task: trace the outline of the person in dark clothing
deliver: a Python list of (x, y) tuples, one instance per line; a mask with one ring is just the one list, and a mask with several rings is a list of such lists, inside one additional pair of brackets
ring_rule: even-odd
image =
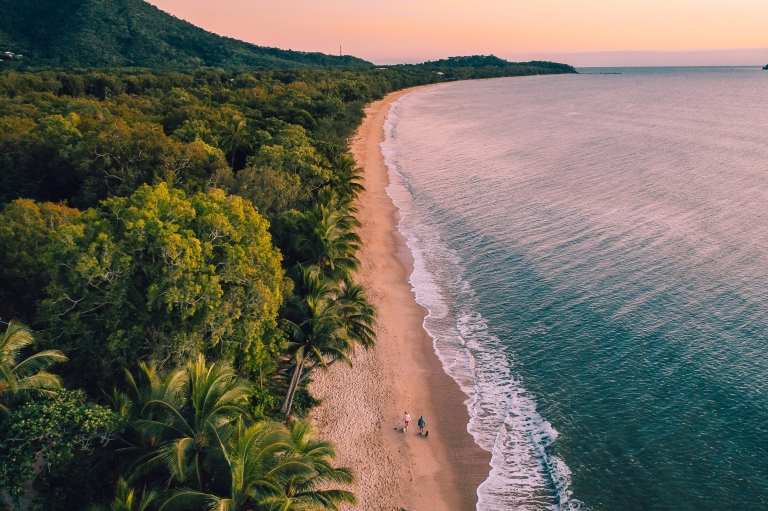
[(424, 435), (424, 431), (426, 424), (425, 420), (424, 420), (423, 416), (420, 416), (420, 417), (417, 424), (421, 435)]

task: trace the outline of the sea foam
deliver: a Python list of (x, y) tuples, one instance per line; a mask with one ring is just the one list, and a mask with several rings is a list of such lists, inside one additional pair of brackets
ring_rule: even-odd
[(477, 490), (479, 510), (519, 509), (524, 510), (559, 510), (582, 509), (582, 503), (571, 497), (569, 469), (562, 460), (547, 451), (559, 434), (537, 411), (536, 402), (514, 374), (514, 363), (505, 352), (499, 338), (491, 334), (483, 317), (477, 311), (475, 294), (465, 278), (461, 258), (441, 242), (438, 230), (426, 215), (415, 208), (408, 180), (408, 168), (398, 159), (397, 130), (401, 103), (407, 95), (392, 104), (385, 125), (385, 140), (381, 145), (390, 180), (387, 192), (400, 213), (398, 228), (405, 238), (414, 260), (414, 270), (410, 278), (417, 302), (429, 311), (423, 325), (433, 340), (434, 348), (447, 374), (453, 378), (468, 397), (465, 402), (470, 416), (468, 430), (480, 447), (492, 453), (491, 470), (488, 478)]

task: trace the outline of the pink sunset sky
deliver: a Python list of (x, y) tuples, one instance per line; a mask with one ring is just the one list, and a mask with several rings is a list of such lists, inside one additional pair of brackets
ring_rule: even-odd
[(148, 0), (154, 5), (176, 16), (211, 31), (260, 45), (337, 54), (341, 45), (344, 54), (354, 55), (379, 64), (412, 63), (455, 55), (492, 54), (511, 60), (542, 59), (564, 61), (577, 66), (666, 65), (763, 65), (768, 63), (768, 0), (391, 0), (383, 1), (355, 0)]

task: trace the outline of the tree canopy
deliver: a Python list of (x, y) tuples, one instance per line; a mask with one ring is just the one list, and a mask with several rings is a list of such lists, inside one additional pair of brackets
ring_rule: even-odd
[(45, 296), (44, 289), (48, 282), (48, 274), (42, 256), (58, 227), (71, 221), (80, 215), (80, 211), (60, 204), (36, 202), (30, 199), (18, 199), (6, 206), (0, 217), (0, 314), (7, 318), (14, 318), (29, 323), (35, 319), (37, 305)]
[(42, 312), (54, 331), (50, 344), (58, 346), (71, 360), (66, 369), (70, 379), (92, 388), (104, 385), (138, 360), (149, 359), (175, 366), (197, 353), (212, 353), (246, 367), (268, 357), (279, 347), (269, 344), (281, 302), (283, 277), (279, 254), (272, 245), (267, 222), (243, 199), (216, 191), (189, 196), (162, 183), (153, 187), (144, 185), (129, 197), (116, 197), (106, 200), (100, 208), (87, 209), (79, 218), (61, 228), (44, 257), (51, 278)]

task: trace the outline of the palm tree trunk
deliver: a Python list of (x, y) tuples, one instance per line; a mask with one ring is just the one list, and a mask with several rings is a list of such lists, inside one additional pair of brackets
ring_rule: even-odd
[(288, 416), (290, 413), (294, 396), (299, 383), (303, 367), (303, 358), (298, 357), (285, 399), (280, 411), (282, 415)]

